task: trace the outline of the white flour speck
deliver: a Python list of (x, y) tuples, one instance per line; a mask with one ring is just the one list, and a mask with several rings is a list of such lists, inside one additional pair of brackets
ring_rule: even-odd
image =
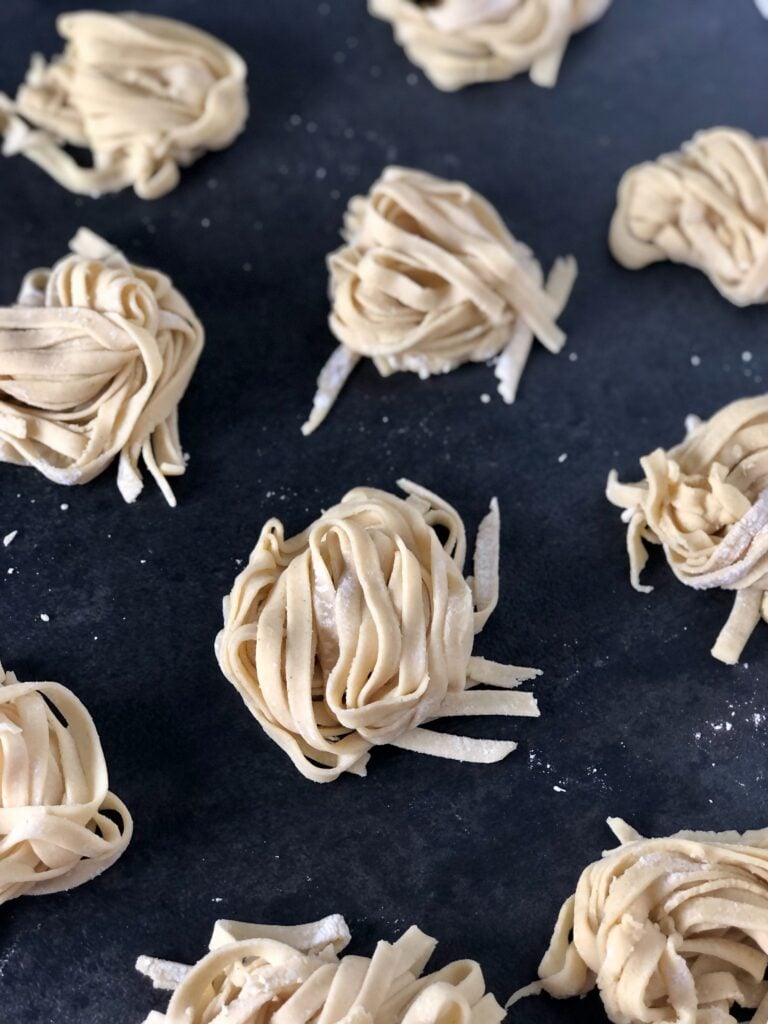
[(211, 226), (211, 222), (210, 218), (206, 217), (205, 217), (201, 219), (201, 227), (205, 228), (209, 228)]
[(489, 404), (491, 401), (491, 397), (488, 393), (484, 393), (480, 395), (480, 399), (481, 403), (485, 404)]
[(568, 456), (568, 454), (567, 453), (563, 453), (558, 456), (558, 463), (563, 463), (567, 460)]
[(741, 353), (741, 358), (743, 362), (747, 363), (751, 362), (752, 358), (752, 352), (746, 350)]
[(68, 503), (61, 503), (60, 505), (60, 509), (61, 511), (65, 511), (69, 510), (69, 506), (70, 507)]
[(690, 357), (690, 362), (692, 366), (697, 367), (701, 365), (701, 357), (695, 354)]
[(565, 793), (566, 791), (565, 789), (557, 785), (553, 785), (553, 790), (556, 792), (561, 793)]
[(41, 621), (46, 622), (46, 623), (50, 621), (50, 617), (49, 615), (45, 613), (41, 613), (40, 616)]
[(569, 361), (574, 362), (578, 361), (578, 354), (575, 352), (569, 352), (568, 357)]
[(3, 544), (6, 548), (11, 544), (18, 534), (18, 530), (14, 530), (3, 537)]

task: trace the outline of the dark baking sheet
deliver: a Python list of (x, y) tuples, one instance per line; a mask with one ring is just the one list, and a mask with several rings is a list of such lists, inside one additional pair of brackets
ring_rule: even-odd
[[(618, 814), (654, 836), (683, 827), (740, 828), (765, 826), (767, 627), (759, 627), (739, 668), (720, 666), (707, 652), (732, 602), (725, 593), (698, 594), (679, 585), (656, 556), (647, 577), (658, 589), (648, 598), (629, 589), (619, 514), (602, 497), (608, 469), (636, 476), (638, 455), (681, 439), (685, 413), (705, 414), (768, 385), (765, 309), (738, 310), (723, 302), (701, 274), (667, 265), (632, 274), (613, 265), (604, 244), (617, 181), (625, 167), (676, 146), (699, 128), (727, 122), (764, 135), (768, 27), (749, 0), (617, 0), (603, 22), (572, 41), (556, 91), (539, 90), (525, 80), (440, 95), (406, 61), (387, 28), (351, 0), (257, 3), (167, 0), (141, 9), (188, 19), (236, 45), (249, 64), (252, 113), (245, 137), (187, 171), (177, 191), (153, 204), (127, 193), (97, 201), (75, 199), (21, 158), (0, 162), (0, 302), (11, 302), (24, 271), (59, 258), (79, 224), (101, 231), (133, 259), (168, 271), (207, 326), (208, 344), (181, 411), (182, 442), (193, 457), (172, 511), (151, 483), (135, 507), (123, 504), (110, 471), (87, 488), (59, 489), (32, 471), (0, 466), (0, 534), (20, 530), (11, 547), (0, 550), (0, 657), (25, 680), (54, 678), (74, 688), (96, 718), (114, 787), (135, 814), (136, 838), (123, 859), (103, 877), (70, 894), (11, 902), (0, 910), (0, 1018), (20, 1024), (130, 1024), (166, 1002), (132, 968), (140, 952), (193, 962), (202, 954), (215, 917), (291, 923), (338, 911), (348, 916), (359, 952), (416, 922), (441, 940), (436, 958), (477, 957), (499, 999), (533, 978), (560, 905), (583, 867), (612, 842), (603, 819)], [(297, 530), (354, 484), (390, 486), (405, 474), (455, 502), (472, 531), (495, 493), (503, 515), (502, 598), (476, 649), (490, 658), (540, 666), (541, 719), (467, 722), (467, 733), (520, 739), (520, 751), (496, 767), (465, 766), (387, 749), (374, 753), (368, 778), (311, 785), (261, 732), (217, 668), (213, 652), (222, 600), (266, 517), (276, 514)], [(514, 408), (499, 401), (490, 369), (477, 365), (425, 383), (408, 374), (382, 381), (369, 365), (358, 369), (327, 423), (308, 441), (298, 431), (329, 350), (324, 255), (335, 245), (344, 202), (393, 160), (465, 179), (493, 201), (516, 234), (548, 265), (558, 254), (576, 253), (582, 274), (565, 316), (569, 347), (558, 359), (536, 348)], [(53, 17), (68, 4), (5, 0), (0, 9), (0, 87), (13, 92), (32, 50), (57, 51)], [(602, 1019), (594, 996), (583, 1003), (527, 1000), (510, 1017), (522, 1023)]]

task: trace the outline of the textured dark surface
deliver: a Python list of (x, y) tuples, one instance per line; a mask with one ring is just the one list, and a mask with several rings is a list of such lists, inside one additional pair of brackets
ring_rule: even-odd
[[(655, 556), (647, 576), (655, 594), (641, 597), (628, 586), (622, 525), (602, 494), (610, 467), (632, 478), (641, 453), (680, 440), (685, 413), (708, 415), (727, 401), (760, 391), (768, 377), (765, 309), (737, 310), (721, 300), (702, 275), (666, 264), (634, 275), (613, 265), (604, 245), (617, 181), (626, 166), (677, 146), (699, 128), (726, 122), (764, 134), (768, 27), (749, 0), (618, 0), (602, 22), (573, 41), (556, 91), (539, 90), (523, 79), (446, 96), (434, 91), (358, 1), (168, 0), (142, 9), (188, 19), (236, 45), (249, 63), (252, 115), (244, 138), (187, 171), (175, 193), (149, 205), (127, 193), (97, 201), (74, 199), (22, 158), (0, 163), (0, 302), (11, 302), (25, 270), (57, 259), (81, 223), (101, 232), (134, 259), (169, 272), (208, 328), (208, 344), (180, 415), (190, 472), (175, 485), (180, 507), (171, 511), (151, 483), (133, 508), (122, 503), (111, 471), (86, 488), (60, 489), (29, 470), (0, 466), (0, 533), (20, 532), (0, 557), (0, 656), (23, 679), (57, 679), (73, 688), (91, 710), (103, 739), (113, 787), (135, 813), (136, 839), (108, 874), (71, 894), (16, 901), (0, 909), (0, 1019), (18, 1024), (132, 1024), (164, 1002), (132, 968), (140, 952), (193, 961), (202, 954), (215, 917), (295, 923), (337, 910), (348, 917), (360, 952), (415, 921), (441, 940), (437, 960), (466, 955), (480, 960), (499, 999), (533, 977), (559, 908), (583, 867), (611, 842), (605, 816), (621, 814), (645, 833), (662, 834), (681, 827), (740, 828), (765, 825), (767, 627), (759, 627), (739, 668), (720, 666), (707, 652), (731, 605), (728, 595), (687, 591)], [(503, 518), (502, 599), (476, 648), (487, 657), (540, 666), (541, 719), (467, 723), (467, 732), (520, 739), (519, 752), (495, 767), (462, 766), (387, 749), (374, 753), (368, 777), (319, 786), (306, 782), (261, 732), (217, 669), (213, 649), (222, 600), (266, 517), (280, 514), (295, 531), (355, 484), (390, 486), (404, 473), (456, 503), (472, 533), (492, 494), (499, 495)], [(560, 358), (535, 349), (514, 408), (497, 398), (491, 370), (479, 365), (424, 383), (409, 374), (382, 381), (368, 364), (357, 371), (327, 423), (308, 441), (299, 434), (318, 370), (330, 351), (323, 256), (335, 245), (344, 202), (394, 160), (465, 179), (486, 195), (547, 266), (557, 254), (576, 253), (582, 274), (564, 319), (570, 343)], [(66, 4), (5, 0), (0, 11), (0, 87), (14, 92), (32, 50), (58, 50), (52, 17)], [(510, 1017), (522, 1023), (602, 1019), (595, 997), (581, 1004), (528, 999)]]

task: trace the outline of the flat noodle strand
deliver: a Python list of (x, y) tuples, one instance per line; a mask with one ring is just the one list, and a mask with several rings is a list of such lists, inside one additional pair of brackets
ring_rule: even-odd
[[(3, 155), (23, 154), (71, 192), (95, 197), (131, 186), (141, 199), (155, 199), (174, 189), (179, 179), (179, 167), (191, 164), (206, 151), (227, 148), (243, 129), (248, 111), (245, 87), (246, 65), (234, 51), (210, 35), (176, 20), (133, 13), (114, 14), (92, 11), (63, 13), (57, 20), (58, 33), (67, 41), (64, 52), (47, 64), (40, 54), (34, 56), (25, 81), (14, 101), (0, 93), (0, 128), (4, 136)], [(64, 147), (88, 148), (92, 155), (92, 167), (82, 167)]]
[(23, 895), (40, 895), (70, 890), (101, 874), (120, 857), (130, 842), (133, 828), (131, 816), (121, 801), (108, 790), (107, 768), (96, 729), (86, 709), (71, 691), (55, 682), (21, 683), (0, 665), (0, 904)]
[(493, 207), (469, 186), (405, 168), (388, 167), (366, 196), (353, 197), (346, 212), (343, 236), (347, 243), (328, 257), (332, 306), (329, 324), (340, 344), (321, 371), (311, 413), (301, 431), (307, 436), (323, 422), (360, 357), (369, 357), (383, 377), (402, 371), (416, 372), (422, 379), (451, 371), (464, 363), (497, 359), (498, 390), (505, 402), (512, 403), (535, 337), (552, 353), (561, 351), (566, 337), (556, 322), (565, 307), (578, 272), (574, 257), (558, 259), (545, 283), (542, 269), (529, 248), (512, 236)]
[(422, 69), (434, 86), (445, 91), (455, 91), (474, 83), (509, 79), (526, 71), (537, 86), (551, 87), (556, 84), (561, 62), (572, 35), (599, 20), (610, 6), (611, 0), (443, 0), (421, 4), (416, 0), (369, 0), (369, 13), (392, 24), (395, 37), (413, 63)]
[(422, 975), (437, 942), (413, 926), (396, 943), (379, 942), (372, 957), (339, 956), (351, 938), (344, 919), (335, 915), (312, 924), (285, 928), (218, 921), (210, 946), (211, 952), (193, 967), (141, 956), (136, 968), (152, 980), (156, 988), (175, 990), (165, 1013), (151, 1012), (144, 1024), (363, 1024), (499, 1024), (506, 1014), (486, 988), (480, 965), (470, 960), (456, 961), (431, 974)]
[[(516, 748), (513, 742), (469, 739), (426, 730), (423, 725), (438, 718), (467, 715), (539, 716), (537, 704), (531, 693), (508, 692), (539, 674), (536, 670), (505, 666), (471, 656), (473, 643), (496, 604), (498, 592), (499, 513), (495, 500), (479, 531), (473, 586), (463, 576), (466, 542), (463, 522), (452, 507), (425, 489), (401, 479), (406, 500), (376, 489), (356, 488), (299, 535), (288, 539), (279, 520), (268, 520), (245, 568), (224, 603), (224, 626), (215, 643), (220, 667), (269, 736), (288, 754), (304, 777), (319, 782), (333, 781), (345, 772), (364, 775), (371, 747), (385, 744), (458, 760), (486, 763), (497, 762)], [(494, 691), (468, 692), (479, 683), (494, 686)], [(442, 543), (435, 529), (446, 534)]]
[(582, 997), (597, 986), (608, 1018), (616, 1024), (650, 1024), (667, 1021), (689, 1024), (736, 1024), (732, 1006), (756, 1010), (751, 1024), (766, 1024), (768, 1009), (768, 829), (744, 833), (681, 832), (667, 838), (644, 839), (618, 818), (608, 820), (621, 845), (584, 870), (574, 893), (562, 907), (549, 948), (539, 967), (540, 982), (515, 992), (509, 1002), (544, 991), (557, 998)]
[(768, 619), (768, 394), (731, 403), (706, 422), (692, 420), (690, 433), (682, 443), (668, 451), (659, 448), (639, 461), (646, 478), (637, 484), (621, 484), (612, 470), (607, 485), (607, 499), (624, 510), (622, 517), (628, 524), (627, 539), (631, 578), (634, 588), (647, 593), (651, 588), (640, 585), (639, 578), (647, 559), (646, 543), (661, 545), (671, 569), (680, 581), (698, 590), (718, 588), (736, 591), (734, 608), (712, 650), (713, 657), (728, 664), (736, 664), (751, 633), (761, 618)]

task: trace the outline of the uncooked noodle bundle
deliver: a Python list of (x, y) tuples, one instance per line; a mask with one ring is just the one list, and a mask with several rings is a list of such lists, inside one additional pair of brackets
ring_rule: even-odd
[(367, 196), (353, 197), (346, 212), (343, 235), (347, 243), (328, 257), (332, 306), (329, 326), (341, 344), (321, 372), (312, 411), (301, 431), (309, 435), (325, 418), (358, 360), (364, 356), (371, 358), (382, 377), (398, 371), (413, 371), (423, 378), (450, 371), (465, 362), (481, 362), (497, 357), (498, 390), (506, 402), (512, 403), (535, 336), (554, 354), (562, 349), (566, 336), (555, 323), (567, 301), (578, 271), (573, 257), (556, 260), (545, 285), (542, 269), (529, 248), (511, 236), (495, 209), (469, 186), (405, 168), (388, 167)]
[(465, 530), (457, 511), (432, 493), (407, 481), (398, 482), (407, 500), (373, 488), (356, 488), (299, 535), (286, 539), (281, 522), (273, 517), (265, 525), (248, 563), (224, 603), (224, 627), (215, 644), (219, 663), (267, 734), (287, 753), (304, 777), (319, 782), (332, 781), (345, 772), (364, 776), (371, 746), (389, 744), (408, 750), (479, 763), (497, 762), (517, 747), (514, 742), (471, 739), (425, 730), (422, 724), (441, 717), (467, 715), (539, 715), (531, 693), (467, 692), (479, 682), (510, 690), (540, 674), (536, 670), (506, 666), (472, 656), (473, 636), (482, 630), (498, 599), (499, 515), (495, 499), (478, 532), (473, 579), (464, 580)]
[(22, 895), (40, 895), (68, 890), (89, 881), (110, 867), (123, 853), (132, 837), (132, 819), (125, 806), (109, 789), (106, 763), (94, 724), (82, 703), (64, 686), (51, 682), (20, 683), (12, 673), (5, 673), (0, 665), (0, 904)]
[[(222, 149), (231, 144), (243, 128), (248, 112), (245, 87), (246, 65), (236, 53), (211, 35), (176, 20), (134, 13), (112, 14), (88, 10), (63, 14), (56, 20), (59, 33), (66, 41), (65, 51), (48, 65), (40, 54), (36, 55), (14, 102), (0, 94), (0, 127), (4, 135), (4, 155), (24, 154), (71, 192), (97, 196), (132, 186), (139, 197), (152, 200), (172, 190), (179, 181), (179, 167), (191, 164), (206, 151)], [(67, 145), (91, 150), (92, 167), (82, 167), (66, 149)]]
[(184, 298), (161, 272), (132, 265), (121, 253), (91, 232), (81, 229), (70, 244), (71, 254), (49, 268), (33, 270), (24, 278), (16, 306), (0, 307), (0, 461), (33, 467), (54, 482), (67, 485), (84, 484), (100, 474), (119, 454), (118, 487), (126, 502), (134, 501), (144, 486), (138, 464), (141, 458), (171, 506), (176, 503), (167, 478), (185, 473), (185, 458), (179, 441), (177, 408), (192, 375), (203, 346), (204, 330)]
[(768, 829), (744, 833), (680, 832), (668, 838), (645, 839), (618, 818), (608, 820), (621, 845), (584, 870), (575, 891), (561, 909), (549, 949), (539, 967), (540, 982), (516, 993), (509, 1002), (544, 990), (558, 999), (584, 995), (597, 986), (609, 1019), (617, 1024), (649, 1024), (670, 1020), (682, 1024), (735, 1024), (732, 1006), (756, 1010), (751, 1024), (764, 1024), (768, 1019), (768, 847)]
[(669, 260), (702, 270), (722, 295), (738, 307), (768, 302), (768, 139), (756, 139), (744, 131), (728, 128), (716, 128), (699, 132), (676, 153), (665, 154), (655, 162), (643, 163), (627, 171), (619, 184), (617, 206), (610, 229), (610, 247), (617, 261), (631, 269), (638, 269), (658, 261)]
[(473, 960), (456, 961), (428, 975), (422, 973), (437, 943), (413, 925), (394, 943), (379, 941), (372, 957), (338, 956), (351, 939), (345, 920), (337, 914), (311, 924), (285, 927), (217, 921), (209, 947), (211, 952), (193, 967), (147, 957), (138, 958), (137, 969), (152, 979), (155, 987), (174, 991), (166, 1013), (151, 1012), (144, 1024), (342, 1024), (499, 1024), (506, 1014), (491, 994), (486, 992), (481, 966)]
[(712, 651), (714, 657), (728, 664), (736, 664), (746, 643), (761, 617), (768, 621), (768, 394), (731, 403), (705, 422), (689, 417), (687, 439), (667, 452), (660, 448), (639, 461), (646, 478), (637, 484), (620, 484), (613, 470), (608, 479), (607, 498), (625, 510), (621, 518), (628, 524), (627, 543), (633, 587), (645, 593), (653, 589), (639, 584), (640, 575), (647, 560), (645, 541), (662, 545), (669, 565), (679, 580), (697, 590), (719, 588), (736, 591), (733, 610)]
[(601, 18), (612, 0), (369, 0), (369, 10), (375, 16), (392, 23), (396, 40), (403, 46), (410, 60), (422, 69), (435, 86), (446, 91), (454, 91), (473, 83), (507, 79), (526, 71), (538, 86), (552, 87), (556, 84), (560, 66), (571, 36)]

